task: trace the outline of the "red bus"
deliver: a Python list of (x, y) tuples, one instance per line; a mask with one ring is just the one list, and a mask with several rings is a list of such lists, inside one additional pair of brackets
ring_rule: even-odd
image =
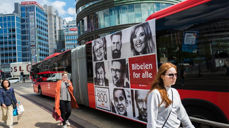
[(41, 94), (39, 95), (44, 95), (52, 97), (56, 96), (55, 95), (55, 91), (56, 83), (60, 78), (61, 80), (61, 73), (65, 72), (63, 71), (71, 72), (71, 52), (70, 50), (62, 53), (56, 53), (45, 58), (42, 62), (32, 65), (31, 73), (30, 73), (32, 81), (33, 81), (34, 92)]
[[(71, 79), (75, 89), (74, 93), (79, 103), (93, 108), (119, 116), (143, 123), (147, 123), (146, 115), (145, 101), (140, 98), (147, 94), (150, 84), (154, 78), (158, 67), (165, 62), (171, 62), (178, 66), (178, 79), (176, 83), (173, 87), (177, 88), (181, 96), (184, 105), (189, 115), (195, 117), (225, 123), (229, 123), (229, 46), (229, 16), (227, 12), (229, 8), (229, 1), (225, 0), (187, 0), (178, 4), (157, 12), (148, 17), (146, 22), (100, 38), (87, 43), (76, 48), (41, 62), (32, 66), (32, 73), (37, 74), (41, 72), (54, 71), (68, 71), (71, 75)], [(43, 89), (48, 87), (46, 83), (36, 81), (34, 85), (35, 93), (40, 88), (43, 95)], [(136, 34), (144, 31), (144, 38), (139, 38)], [(121, 99), (124, 101), (122, 107), (118, 106)], [(35, 78), (40, 75), (34, 75)]]

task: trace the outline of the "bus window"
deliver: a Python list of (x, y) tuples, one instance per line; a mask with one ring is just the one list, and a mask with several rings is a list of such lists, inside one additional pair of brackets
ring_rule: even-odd
[[(228, 85), (229, 65), (229, 42), (225, 37), (229, 36), (226, 34), (224, 29), (226, 24), (229, 24), (229, 21), (221, 19), (216, 22), (212, 22), (201, 24), (189, 25), (191, 26), (184, 29), (180, 29), (179, 26), (174, 26), (174, 28), (178, 28), (179, 30), (174, 30), (161, 31), (157, 33), (157, 50), (159, 66), (160, 64), (168, 61), (173, 63), (178, 66), (178, 71), (179, 75), (178, 80), (176, 85), (181, 87), (179, 88), (202, 90), (221, 91), (225, 91), (225, 89), (229, 89)], [(210, 80), (214, 80), (214, 82), (205, 82)], [(217, 86), (215, 86), (215, 83), (221, 83)], [(183, 87), (181, 86), (186, 85)]]

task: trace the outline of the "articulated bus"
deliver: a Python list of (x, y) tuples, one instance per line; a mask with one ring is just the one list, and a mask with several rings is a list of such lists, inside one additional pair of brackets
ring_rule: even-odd
[[(142, 123), (147, 123), (146, 102), (145, 97), (156, 74), (158, 67), (165, 62), (171, 62), (178, 66), (178, 80), (174, 86), (179, 92), (184, 106), (190, 116), (196, 117), (208, 120), (229, 124), (229, 27), (229, 0), (187, 0), (178, 4), (157, 12), (148, 17), (146, 22), (131, 27), (94, 40), (87, 43), (76, 48), (45, 60), (32, 66), (32, 71), (34, 82), (34, 91), (43, 95), (54, 96), (54, 90), (56, 82), (60, 78), (57, 74), (67, 70), (71, 75), (70, 77), (74, 86), (74, 94), (80, 104)], [(38, 74), (46, 74), (46, 80), (37, 80), (43, 76)]]

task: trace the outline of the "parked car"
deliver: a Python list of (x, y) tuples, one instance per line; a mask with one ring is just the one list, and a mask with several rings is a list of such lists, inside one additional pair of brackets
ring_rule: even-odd
[(9, 78), (8, 79), (11, 84), (12, 83), (16, 83), (20, 81), (19, 78), (13, 77)]

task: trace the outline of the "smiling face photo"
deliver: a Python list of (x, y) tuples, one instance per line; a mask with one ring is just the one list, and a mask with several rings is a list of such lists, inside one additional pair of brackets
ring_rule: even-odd
[(141, 27), (136, 28), (135, 32), (135, 36), (133, 38), (133, 44), (134, 48), (137, 52), (142, 53), (146, 46), (145, 42), (146, 43), (145, 39), (146, 41), (146, 37), (142, 26), (139, 26)]
[(126, 95), (124, 89), (114, 89), (113, 95), (114, 99), (114, 105), (118, 114), (127, 116), (127, 107), (128, 103)]
[(99, 38), (93, 41), (93, 51), (94, 61), (101, 61), (106, 59), (106, 42), (105, 38)]
[(153, 41), (152, 37), (152, 33), (148, 22), (145, 23), (137, 25), (134, 27), (133, 28), (131, 32), (130, 39), (130, 43), (132, 52), (134, 56), (139, 55), (151, 53), (154, 53), (155, 51), (155, 43)]

